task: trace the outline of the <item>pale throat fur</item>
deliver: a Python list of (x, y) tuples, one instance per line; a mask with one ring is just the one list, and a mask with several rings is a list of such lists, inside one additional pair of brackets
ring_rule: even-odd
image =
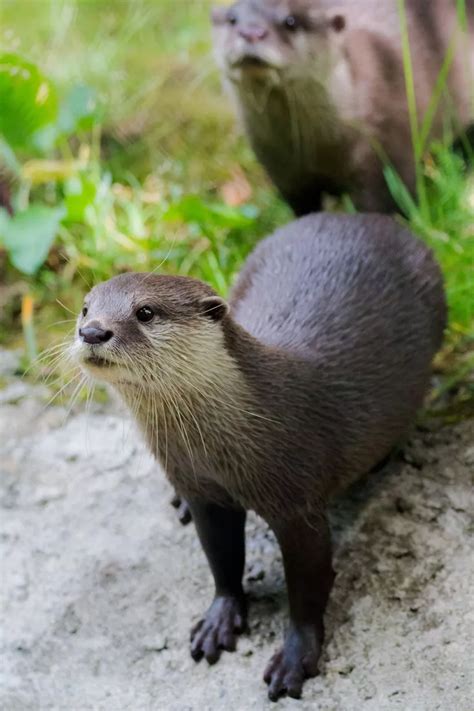
[[(133, 357), (133, 369), (98, 368), (83, 359), (82, 367), (94, 377), (109, 383), (118, 393), (135, 419), (149, 448), (178, 492), (189, 497), (202, 495), (219, 500), (229, 500), (229, 491), (234, 500), (249, 505), (256, 497), (256, 488), (267, 487), (268, 483), (255, 477), (259, 461), (263, 462), (268, 453), (265, 446), (284, 425), (264, 410), (254, 391), (253, 384), (246, 378), (235, 357), (229, 350), (222, 324), (200, 320), (183, 326), (175, 322), (161, 329), (159, 335), (147, 334), (148, 347), (134, 348), (132, 355), (120, 354), (125, 362)], [(245, 340), (259, 350), (259, 344), (246, 334)], [(226, 324), (230, 330), (237, 329), (241, 338), (244, 332), (235, 324)]]

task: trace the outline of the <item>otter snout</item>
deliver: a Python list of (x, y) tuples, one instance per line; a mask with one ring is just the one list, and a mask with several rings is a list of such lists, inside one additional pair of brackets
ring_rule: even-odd
[(92, 321), (84, 327), (80, 327), (78, 332), (81, 340), (88, 344), (98, 344), (107, 342), (112, 338), (113, 334), (112, 330), (104, 329), (98, 321)]
[(252, 24), (244, 25), (238, 28), (238, 33), (247, 43), (253, 44), (263, 40), (267, 37), (268, 33), (268, 29), (262, 25)]

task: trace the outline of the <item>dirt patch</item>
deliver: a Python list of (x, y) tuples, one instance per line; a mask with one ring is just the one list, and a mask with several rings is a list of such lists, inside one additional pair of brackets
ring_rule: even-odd
[[(146, 452), (129, 421), (115, 409), (77, 412), (65, 422), (63, 408), (44, 408), (44, 391), (14, 381), (0, 393), (0, 469), (3, 628), (1, 644), (2, 689), (0, 707), (7, 710), (201, 711), (227, 709), (246, 711), (276, 707), (267, 700), (262, 671), (284, 629), (286, 604), (281, 564), (274, 538), (254, 515), (249, 519), (246, 585), (250, 595), (250, 634), (240, 639), (236, 654), (224, 654), (217, 667), (193, 663), (188, 652), (189, 629), (208, 605), (213, 590), (210, 575), (192, 526), (181, 527), (169, 502), (171, 492), (161, 472)], [(468, 530), (474, 451), (474, 425), (472, 421), (435, 433), (417, 433), (406, 450), (404, 464), (393, 465), (353, 489), (332, 510), (337, 577), (327, 616), (328, 639), (319, 677), (306, 683), (303, 701), (284, 699), (278, 708), (329, 711), (402, 711), (470, 710), (474, 696), (472, 653), (472, 555)]]

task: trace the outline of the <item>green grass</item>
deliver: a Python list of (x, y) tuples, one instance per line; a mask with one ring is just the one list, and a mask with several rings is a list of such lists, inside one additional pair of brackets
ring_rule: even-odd
[[(13, 52), (38, 65), (57, 95), (60, 111), (54, 146), (48, 133), (17, 149), (12, 162), (0, 148), (0, 161), (7, 162), (16, 174), (16, 201), (20, 210), (36, 204), (63, 209), (65, 215), (46, 263), (31, 275), (20, 274), (0, 251), (0, 276), (6, 285), (0, 295), (6, 306), (0, 321), (0, 341), (9, 345), (24, 343), (21, 316), (21, 296), (31, 294), (37, 307), (25, 333), (32, 349), (32, 328), (41, 349), (56, 340), (70, 324), (61, 323), (79, 309), (84, 294), (91, 284), (125, 270), (159, 269), (203, 278), (225, 295), (247, 253), (261, 236), (290, 219), (290, 211), (276, 196), (236, 126), (233, 112), (222, 90), (212, 56), (208, 11), (212, 2), (192, 0), (82, 0), (3, 0), (0, 6), (0, 52)], [(446, 57), (427, 116), (420, 122), (416, 114), (410, 50), (401, 0), (401, 19), (404, 41), (404, 65), (417, 170), (418, 200), (411, 199), (394, 173), (387, 167), (387, 180), (412, 229), (433, 247), (444, 271), (450, 309), (450, 327), (445, 360), (451, 376), (457, 370), (465, 375), (474, 337), (474, 184), (461, 157), (452, 152), (448, 141), (427, 147), (428, 130), (450, 66), (451, 52)], [(84, 108), (90, 100), (95, 105), (89, 116)], [(239, 204), (239, 182), (244, 185), (244, 197)], [(464, 0), (457, 0), (462, 17)]]
[[(401, 28), (404, 72), (416, 173), (417, 201), (412, 199), (392, 169), (386, 167), (386, 177), (393, 194), (407, 217), (410, 227), (428, 242), (435, 252), (444, 270), (450, 314), (450, 325), (452, 333), (473, 335), (474, 303), (474, 183), (473, 176), (468, 176), (464, 160), (450, 148), (452, 132), (446, 125), (447, 137), (445, 143), (437, 142), (428, 147), (428, 138), (436, 111), (443, 96), (446, 80), (453, 61), (456, 42), (455, 35), (448, 48), (428, 108), (421, 121), (417, 114), (416, 98), (411, 51), (409, 42), (407, 19), (404, 0), (397, 0)], [(465, 0), (457, 0), (458, 14), (461, 28), (466, 28)], [(474, 155), (472, 149), (465, 140), (465, 146), (472, 162)]]
[(117, 0), (103, 1), (53, 0), (3, 0), (0, 10), (3, 47), (24, 53), (31, 60), (39, 63), (46, 75), (53, 79), (60, 92), (78, 83), (94, 87), (104, 110), (102, 130), (106, 137), (105, 161), (115, 177), (121, 180), (128, 170), (140, 179), (152, 172), (178, 182), (186, 192), (197, 189), (207, 191), (226, 178), (231, 163), (243, 163), (254, 175), (259, 173), (244, 140), (239, 139), (232, 113), (220, 89), (220, 80), (212, 58), (208, 13), (211, 3), (197, 0)]
[(467, 176), (463, 159), (444, 145), (437, 143), (432, 146), (431, 153), (432, 159), (424, 164), (423, 178), (426, 204), (422, 205), (414, 201), (396, 176), (390, 169), (386, 169), (386, 177), (394, 195), (407, 216), (407, 222), (411, 229), (422, 237), (433, 249), (443, 269), (450, 314), (450, 330), (452, 336), (474, 337), (474, 176)]

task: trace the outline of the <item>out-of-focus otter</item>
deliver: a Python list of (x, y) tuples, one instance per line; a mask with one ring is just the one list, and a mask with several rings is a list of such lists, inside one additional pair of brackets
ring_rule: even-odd
[[(218, 7), (213, 10), (214, 41), (218, 62), (255, 153), (284, 198), (298, 215), (321, 209), (322, 192), (338, 195), (347, 191), (358, 210), (386, 212), (396, 209), (383, 175), (383, 162), (389, 160), (411, 193), (415, 192), (415, 164), (404, 74), (400, 20), (396, 0), (239, 0), (230, 7)], [(446, 130), (454, 139), (474, 118), (474, 0), (465, 0), (469, 30), (462, 32), (454, 0), (405, 0), (419, 126), (430, 115), (431, 130), (425, 139), (440, 138)], [(431, 117), (430, 107), (445, 56), (452, 48), (452, 61), (437, 109)]]
[(326, 514), (328, 499), (382, 460), (408, 428), (428, 386), (431, 360), (441, 343), (446, 314), (441, 272), (428, 249), (388, 216), (307, 215), (260, 243), (244, 266), (228, 305), (207, 285), (194, 279), (153, 274), (123, 274), (95, 287), (86, 298), (73, 345), (73, 355), (88, 374), (110, 383), (128, 404), (152, 450), (180, 495), (186, 498), (215, 579), (216, 598), (192, 634), (191, 654), (215, 663), (222, 649), (234, 650), (237, 632), (245, 625), (246, 605), (243, 587), (245, 510), (254, 509), (273, 527), (282, 550), (289, 598), (290, 625), (281, 649), (274, 655), (265, 674), (272, 700), (285, 692), (298, 698), (305, 677), (315, 675), (324, 637), (323, 615), (333, 581), (330, 538)]

